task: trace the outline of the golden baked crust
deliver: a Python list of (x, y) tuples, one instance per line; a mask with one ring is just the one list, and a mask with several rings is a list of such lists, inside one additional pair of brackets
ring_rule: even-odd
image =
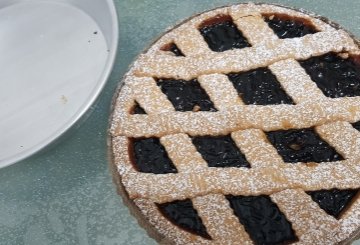
[[(269, 195), (290, 222), (301, 244), (335, 244), (349, 239), (360, 228), (360, 198), (356, 197), (350, 208), (338, 219), (326, 213), (304, 192), (325, 189), (356, 189), (360, 187), (360, 133), (349, 124), (360, 120), (360, 97), (329, 98), (324, 95), (297, 61), (331, 52), (342, 52), (352, 55), (360, 54), (359, 46), (345, 31), (339, 30), (317, 18), (286, 8), (264, 4), (241, 4), (215, 10), (196, 16), (163, 36), (145, 53), (141, 55), (124, 78), (124, 84), (116, 99), (111, 124), (111, 143), (113, 158), (126, 193), (142, 213), (145, 219), (164, 237), (176, 244), (239, 244), (254, 244), (234, 214), (224, 195)], [(343, 156), (345, 160), (323, 164), (319, 163), (306, 164), (302, 163), (286, 164), (266, 137), (263, 131), (314, 127), (319, 136)], [(296, 105), (244, 105), (225, 73), (248, 71), (260, 67), (268, 67)], [(157, 85), (153, 77), (163, 77), (189, 80), (196, 78), (212, 100), (218, 112), (176, 112), (173, 106)], [(210, 168), (192, 143), (189, 136), (229, 134), (250, 164), (252, 168)], [(129, 138), (158, 136), (179, 173), (161, 175), (136, 172), (129, 156)], [(210, 50), (198, 30), (198, 26), (206, 20), (219, 15), (230, 15), (252, 47), (216, 53)], [(212, 240), (187, 232), (174, 225), (161, 214), (155, 203), (162, 203), (191, 198), (191, 199)], [(262, 14), (284, 14), (305, 19), (314, 25), (320, 32), (299, 38), (279, 39), (263, 20)], [(170, 43), (175, 43), (186, 56), (178, 57), (160, 49)], [(136, 101), (146, 111), (146, 115), (130, 114)]]

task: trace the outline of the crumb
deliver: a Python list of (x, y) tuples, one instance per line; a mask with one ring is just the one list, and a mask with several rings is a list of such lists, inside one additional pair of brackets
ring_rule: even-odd
[(290, 144), (289, 147), (294, 150), (300, 150), (301, 148), (301, 146), (295, 143), (294, 144)]
[(339, 56), (344, 59), (348, 59), (349, 58), (349, 54), (347, 53), (340, 53)]
[(96, 31), (92, 33), (95, 34), (95, 35), (99, 33)]
[(60, 98), (62, 103), (65, 104), (69, 101), (68, 100), (66, 96), (62, 95), (61, 98)]
[(308, 167), (314, 167), (318, 166), (318, 163), (312, 162), (308, 162), (304, 164)]
[(201, 111), (199, 110), (202, 108), (198, 105), (196, 105), (194, 106), (192, 111), (195, 112)]

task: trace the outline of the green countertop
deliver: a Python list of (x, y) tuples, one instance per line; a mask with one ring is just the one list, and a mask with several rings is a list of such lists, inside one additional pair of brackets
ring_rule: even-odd
[[(6, 168), (0, 170), (0, 244), (25, 244), (30, 245), (53, 244), (155, 244), (154, 240), (150, 239), (122, 203), (121, 199), (116, 193), (108, 167), (106, 141), (110, 102), (117, 84), (135, 57), (168, 27), (196, 13), (219, 6), (235, 3), (243, 1), (207, 0), (115, 0), (119, 16), (120, 34), (118, 55), (114, 70), (97, 104), (93, 106), (93, 110), (90, 116), (82, 123), (78, 129), (74, 129), (58, 142), (32, 157)], [(309, 10), (334, 20), (360, 38), (360, 1), (352, 0), (320, 0), (314, 1), (310, 0), (302, 1), (298, 0), (264, 1), (260, 2), (272, 2)]]

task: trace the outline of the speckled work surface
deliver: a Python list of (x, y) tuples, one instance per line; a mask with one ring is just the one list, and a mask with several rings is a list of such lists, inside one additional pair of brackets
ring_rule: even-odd
[[(155, 244), (137, 224), (117, 195), (108, 168), (106, 142), (106, 133), (111, 99), (118, 82), (136, 56), (167, 28), (195, 13), (216, 7), (241, 1), (207, 0), (198, 1), (190, 0), (177, 1), (173, 0), (116, 0), (117, 9), (119, 14), (120, 34), (118, 57), (113, 73), (106, 87), (88, 119), (61, 139), (58, 143), (51, 146), (35, 156), (9, 167), (0, 170), (0, 244), (144, 244)], [(290, 0), (276, 1), (264, 1), (260, 2), (272, 2), (309, 10), (334, 20), (360, 38), (360, 16), (357, 11), (360, 7), (360, 1), (350, 0), (339, 1), (335, 0), (301, 1)]]

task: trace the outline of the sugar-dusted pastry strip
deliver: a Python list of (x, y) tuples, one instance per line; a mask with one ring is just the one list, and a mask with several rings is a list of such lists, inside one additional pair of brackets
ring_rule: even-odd
[(332, 146), (346, 159), (360, 159), (360, 132), (353, 127), (350, 123), (346, 122), (338, 121), (340, 122), (335, 122), (316, 127), (316, 130), (320, 136)]
[(210, 52), (210, 50), (207, 44), (197, 28), (192, 25), (192, 28), (188, 28), (191, 23), (187, 25), (177, 28), (175, 35), (177, 35), (176, 42), (176, 44), (178, 47), (187, 57), (192, 56), (196, 56)]
[(229, 203), (224, 195), (218, 194), (209, 194), (211, 195), (201, 196), (192, 199), (194, 207), (198, 210), (199, 216), (201, 216), (204, 224), (207, 228), (207, 231), (214, 241), (214, 243), (228, 245), (238, 244), (240, 240), (242, 244), (247, 245), (254, 244), (245, 230), (245, 229), (234, 214), (234, 213)]
[(203, 75), (215, 73), (225, 73), (245, 71), (267, 66), (278, 61), (290, 58), (299, 59), (306, 59), (312, 56), (318, 56), (330, 52), (354, 52), (358, 50), (357, 46), (348, 34), (341, 30), (335, 31), (319, 32), (312, 35), (307, 35), (300, 38), (286, 39), (282, 39), (247, 48), (239, 49), (234, 49), (219, 53), (212, 52), (202, 56), (186, 57), (177, 57), (166, 55), (141, 55), (134, 65), (132, 70), (135, 76), (153, 76), (163, 78), (173, 78), (189, 80)]
[(343, 241), (346, 239), (353, 238), (350, 236), (359, 235), (353, 233), (359, 232), (360, 220), (360, 204), (359, 191), (357, 195), (357, 196), (354, 197), (354, 200), (350, 207), (347, 209), (345, 211), (341, 216), (339, 221), (340, 225), (339, 229), (337, 230), (335, 235), (338, 241)]
[(249, 129), (247, 130), (238, 131), (231, 133), (232, 137), (237, 145), (245, 155), (250, 164), (252, 168), (263, 168), (274, 167), (278, 166), (281, 167), (284, 163), (282, 158), (272, 144), (268, 141), (266, 136), (261, 130), (257, 129)]
[[(121, 121), (125, 119), (129, 116), (133, 106), (134, 106), (135, 102), (134, 94), (131, 89), (129, 85), (123, 85), (120, 91), (118, 96), (114, 102), (115, 104), (113, 113), (112, 118), (113, 121), (118, 123), (120, 119), (120, 121)], [(114, 122), (111, 126), (113, 129), (115, 126)]]
[(162, 137), (160, 140), (162, 144), (165, 148), (167, 153), (179, 172), (190, 172), (197, 171), (202, 169), (207, 168), (207, 163), (203, 159), (200, 153), (196, 149), (191, 140), (189, 136), (185, 134), (175, 134)]
[(264, 43), (273, 41), (278, 40), (278, 38), (274, 33), (270, 27), (268, 25), (263, 19), (260, 13), (256, 14), (254, 12), (254, 14), (246, 16), (241, 17), (237, 19), (236, 19), (235, 23), (242, 33), (252, 45), (259, 45)]
[(244, 104), (241, 100), (236, 90), (226, 75), (220, 74), (212, 74), (210, 75), (204, 75), (199, 77), (198, 80), (202, 88), (204, 88), (213, 103), (218, 110), (222, 110), (232, 106), (236, 105), (240, 106)]
[(158, 232), (163, 236), (169, 239), (177, 244), (213, 244), (211, 240), (205, 239), (197, 235), (186, 231), (177, 226), (175, 226), (166, 218), (162, 214), (159, 210), (156, 204), (150, 200), (138, 198), (134, 200), (134, 202), (149, 223), (156, 228), (157, 232)]
[(125, 82), (127, 85), (131, 87), (133, 93), (136, 100), (148, 114), (159, 113), (164, 112), (175, 111), (173, 106), (166, 96), (157, 85), (155, 79), (148, 77), (133, 77), (130, 79), (126, 79)]
[(300, 103), (306, 101), (313, 101), (320, 100), (326, 98), (322, 91), (317, 87), (316, 83), (312, 81), (310, 77), (297, 61), (293, 59), (287, 59), (275, 63), (269, 66), (269, 68), (276, 77), (288, 95), (292, 98), (295, 103)]
[(244, 195), (251, 195), (272, 194), (287, 189), (299, 188), (308, 191), (323, 189), (331, 189), (340, 186), (345, 189), (355, 189), (360, 187), (360, 175), (353, 166), (358, 164), (358, 160), (345, 160), (347, 161), (318, 164), (286, 164), (280, 171), (278, 167), (259, 168), (255, 169), (239, 168), (208, 168), (198, 172), (186, 173), (167, 174), (161, 175), (131, 172), (124, 176), (123, 183), (129, 193), (131, 198), (144, 198), (153, 200), (155, 202), (166, 202), (210, 194), (223, 193), (221, 194)]
[(282, 129), (297, 128), (306, 128), (337, 121), (342, 121), (355, 122), (360, 120), (360, 97), (345, 97), (334, 99), (326, 99), (314, 102), (309, 101), (295, 105), (278, 105), (264, 106), (258, 105), (236, 106), (217, 112), (184, 112), (162, 113), (155, 115), (133, 115), (125, 117), (121, 115), (114, 115), (114, 120), (117, 124), (112, 131), (113, 135), (122, 135), (130, 137), (138, 137), (161, 136), (169, 134), (182, 133), (186, 133), (193, 136), (198, 135), (220, 135), (243, 129), (255, 128), (270, 131)]
[(335, 218), (329, 215), (314, 202), (309, 195), (300, 189), (289, 189), (271, 195), (271, 199), (275, 202), (291, 223), (294, 230), (299, 240), (298, 244), (336, 244), (336, 239), (332, 231), (338, 230), (339, 224)]

